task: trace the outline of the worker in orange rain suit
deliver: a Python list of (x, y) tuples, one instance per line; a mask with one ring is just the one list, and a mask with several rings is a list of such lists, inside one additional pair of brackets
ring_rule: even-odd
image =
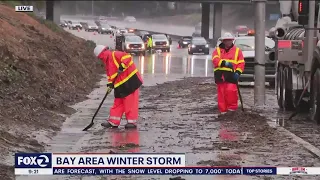
[(112, 131), (111, 133), (112, 141), (112, 146), (115, 147), (123, 147), (125, 148), (127, 152), (133, 153), (137, 153), (140, 151), (139, 144), (140, 146), (139, 137), (139, 131), (136, 129), (130, 129), (132, 130), (128, 130), (120, 132), (116, 131), (117, 132)]
[(212, 57), (213, 64), (214, 68), (214, 73), (215, 81), (217, 85), (218, 97), (218, 107), (221, 114), (223, 114), (229, 111), (233, 111), (237, 110), (238, 106), (238, 97), (237, 86), (238, 80), (241, 74), (244, 70), (245, 63), (243, 55), (241, 50), (233, 44), (234, 36), (230, 33), (226, 33), (219, 39), (223, 42), (214, 50)]
[(132, 56), (124, 52), (118, 51), (112, 51), (108, 48), (102, 45), (97, 45), (94, 51), (95, 56), (104, 62), (106, 71), (108, 78), (108, 82), (107, 86), (114, 89), (114, 97), (115, 95), (114, 103), (110, 110), (110, 114), (108, 122), (100, 124), (103, 126), (109, 128), (117, 128), (120, 124), (121, 118), (124, 112), (126, 117), (127, 121), (125, 128), (136, 128), (136, 125), (138, 117), (139, 90), (139, 88), (143, 82), (139, 72), (134, 63)]

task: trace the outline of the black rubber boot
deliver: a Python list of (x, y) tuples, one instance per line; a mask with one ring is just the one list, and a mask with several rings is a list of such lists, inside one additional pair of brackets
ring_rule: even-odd
[(108, 122), (104, 122), (106, 123), (101, 123), (101, 127), (102, 126), (106, 128), (118, 128), (118, 126), (114, 126)]
[(135, 125), (135, 124), (129, 123), (125, 125), (125, 129), (134, 129), (138, 127)]

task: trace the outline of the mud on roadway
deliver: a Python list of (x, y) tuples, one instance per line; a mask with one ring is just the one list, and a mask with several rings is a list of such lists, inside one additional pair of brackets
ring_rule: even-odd
[[(166, 82), (162, 84), (158, 84), (154, 86), (141, 86), (140, 110), (140, 115), (138, 126), (138, 130), (125, 130), (121, 125), (119, 129), (104, 129), (97, 122), (94, 128), (88, 132), (89, 134), (85, 144), (83, 142), (78, 145), (77, 151), (81, 152), (128, 153), (136, 152), (145, 153), (186, 153), (187, 161), (188, 166), (268, 166), (290, 167), (295, 166), (312, 167), (316, 167), (320, 165), (320, 160), (290, 137), (282, 133), (277, 127), (273, 127), (268, 124), (269, 120), (260, 115), (261, 111), (255, 110), (250, 104), (245, 106), (245, 113), (239, 110), (235, 112), (231, 112), (224, 115), (218, 116), (216, 89), (215, 85), (211, 78), (201, 77), (189, 77), (179, 80)], [(163, 179), (167, 180), (173, 176), (144, 176), (137, 175), (133, 176), (83, 177), (57, 177), (56, 179), (99, 179), (132, 180)], [(284, 176), (216, 176), (215, 179), (292, 179), (292, 177)], [(184, 179), (190, 180), (195, 179), (212, 179), (212, 176), (180, 176)], [(245, 88), (241, 88), (245, 100), (252, 98)], [(319, 179), (320, 177), (304, 177), (295, 176), (295, 179)], [(99, 115), (106, 118), (108, 115), (107, 109)]]

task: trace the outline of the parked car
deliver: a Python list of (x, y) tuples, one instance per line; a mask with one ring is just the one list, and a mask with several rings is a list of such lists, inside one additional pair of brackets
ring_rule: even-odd
[(145, 51), (146, 51), (144, 43), (140, 37), (136, 35), (131, 35), (131, 34), (129, 35), (124, 35), (124, 40), (122, 44), (123, 45), (122, 48), (125, 52), (129, 53), (133, 53), (141, 55), (145, 55)]
[(241, 37), (239, 36), (246, 36), (248, 35), (248, 31), (251, 30), (245, 25), (239, 25), (237, 26), (236, 26), (234, 31), (232, 32), (236, 35), (235, 36)]
[(98, 33), (103, 34), (112, 34), (113, 32), (113, 30), (110, 25), (106, 24), (101, 24), (101, 25), (98, 29)]
[(126, 22), (131, 22), (129, 23), (136, 22), (136, 18), (132, 16), (128, 16), (123, 20)]
[(123, 48), (123, 44), (125, 36), (131, 36), (129, 35), (134, 36), (136, 35), (133, 33), (118, 33), (117, 35), (116, 33), (115, 42), (116, 40), (116, 45), (115, 49), (121, 51), (125, 50)]
[(136, 31), (136, 29), (132, 28), (128, 28), (128, 32), (131, 33), (137, 32)]
[(98, 27), (95, 23), (89, 22), (88, 21), (88, 26), (87, 26), (83, 29), (86, 29), (84, 30), (89, 32), (92, 31), (98, 31)]
[(116, 33), (121, 35), (122, 34), (128, 33), (128, 30), (123, 28), (119, 28), (121, 29), (117, 29)]
[[(240, 81), (248, 82), (252, 82), (255, 78), (254, 73), (255, 59), (254, 61), (255, 55), (255, 37), (253, 36), (242, 36), (240, 37), (236, 37), (234, 43), (234, 44), (242, 50), (245, 62), (245, 67), (244, 71), (240, 77)], [(275, 46), (275, 42), (271, 39), (267, 37), (265, 39), (265, 53), (266, 57), (265, 70), (265, 76), (266, 82), (268, 82), (270, 86), (274, 87), (275, 85), (276, 62), (273, 60), (271, 60), (267, 57), (269, 57), (269, 53), (274, 51)], [(220, 39), (219, 41), (218, 39), (217, 47), (221, 43)]]
[(61, 21), (59, 25), (64, 28), (67, 27), (68, 27), (68, 26), (67, 22), (65, 22)]
[(179, 47), (184, 48), (188, 47), (191, 42), (192, 38), (191, 36), (183, 36), (178, 42)]
[(80, 23), (81, 22), (70, 21), (69, 28), (70, 29), (75, 30), (79, 29), (82, 30), (83, 27), (82, 26)]
[(208, 42), (202, 37), (193, 37), (189, 45), (188, 46), (188, 54), (201, 53), (203, 53), (207, 55), (209, 54), (210, 47)]
[(79, 22), (82, 26), (83, 29), (87, 28), (88, 24), (87, 22)]
[(167, 35), (161, 34), (153, 34), (152, 37), (153, 46), (152, 49), (155, 50), (160, 50), (168, 52), (170, 52), (170, 44), (166, 36)]

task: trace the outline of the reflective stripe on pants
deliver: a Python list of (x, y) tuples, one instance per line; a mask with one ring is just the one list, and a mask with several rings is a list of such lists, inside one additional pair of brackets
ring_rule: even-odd
[(137, 120), (127, 119), (128, 124), (129, 123), (136, 124)]
[(108, 121), (111, 125), (115, 126), (119, 126), (120, 125), (121, 117), (113, 116), (109, 116), (109, 120)]

